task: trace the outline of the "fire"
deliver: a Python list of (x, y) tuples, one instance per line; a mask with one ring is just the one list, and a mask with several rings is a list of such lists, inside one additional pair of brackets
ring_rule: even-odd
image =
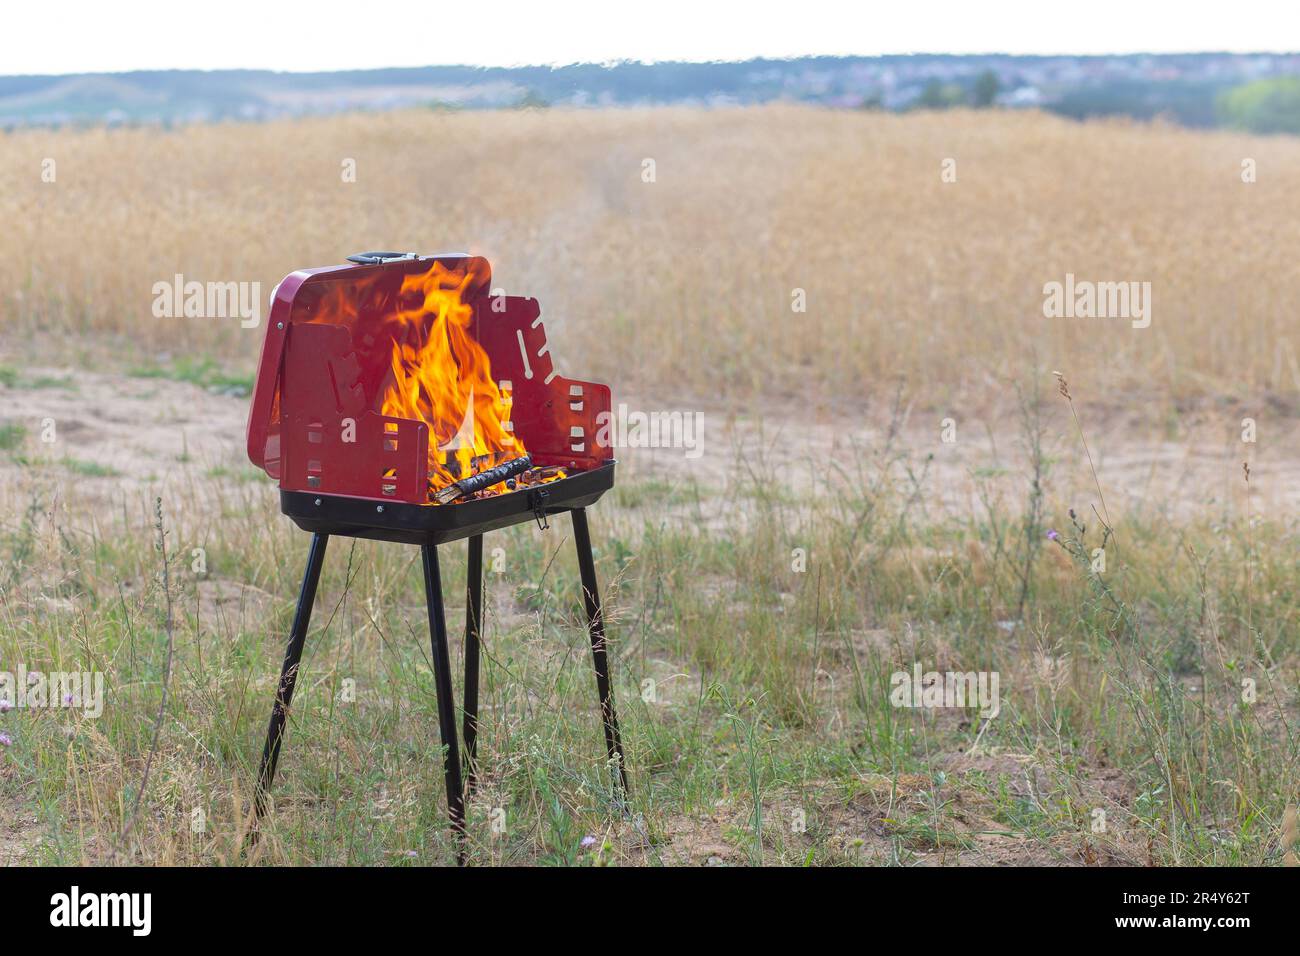
[[(391, 379), (382, 395), (381, 411), (386, 416), (423, 421), (429, 426), (429, 478), (431, 491), (526, 453), (523, 443), (513, 432), (510, 421), (511, 397), (502, 394), (492, 376), (488, 355), (471, 334), (473, 308), (465, 299), (466, 291), (480, 279), (470, 268), (456, 272), (435, 261), (429, 271), (404, 278), (396, 311), (387, 321), (396, 325), (391, 361)], [(500, 492), (503, 484), (491, 489)]]

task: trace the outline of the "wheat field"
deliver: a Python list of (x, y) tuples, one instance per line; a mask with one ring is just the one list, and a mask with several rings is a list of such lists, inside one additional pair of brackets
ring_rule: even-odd
[[(362, 249), (468, 250), (489, 256), (500, 288), (540, 298), (557, 354), (598, 380), (616, 380), (644, 394), (685, 394), (740, 401), (799, 398), (851, 410), (856, 396), (892, 385), (902, 375), (925, 401), (980, 403), (1028, 369), (1063, 367), (1112, 400), (1269, 394), (1293, 404), (1300, 376), (1293, 303), (1300, 292), (1300, 142), (1118, 122), (1079, 124), (1041, 114), (953, 112), (897, 115), (773, 106), (730, 110), (415, 112), (175, 129), (101, 129), (15, 132), (0, 138), (0, 316), (6, 352), (26, 356), (60, 355), (70, 338), (87, 355), (204, 354), (242, 372), (250, 369), (261, 335), (232, 321), (152, 318), (152, 284), (178, 273), (200, 281), (259, 281), (264, 294), (289, 270), (334, 263)], [(1096, 281), (1151, 282), (1153, 325), (1133, 330), (1121, 319), (1044, 319), (1043, 286), (1068, 274)], [(956, 182), (944, 182), (944, 161), (955, 160)], [(1254, 182), (1242, 182), (1245, 160), (1254, 161)], [(807, 311), (791, 308), (800, 289)]]

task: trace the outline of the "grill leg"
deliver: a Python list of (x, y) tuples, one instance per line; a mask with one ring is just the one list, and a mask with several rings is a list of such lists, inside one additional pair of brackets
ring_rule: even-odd
[(571, 511), (586, 614), (599, 696), (608, 758), (616, 763), (619, 783), (625, 796), (629, 791), (620, 734), (610, 682), (602, 608), (599, 595), (587, 518), (584, 508), (576, 508)]
[(306, 637), (329, 536), (325, 534), (315, 534), (312, 539), (305, 572), (287, 646), (260, 767), (255, 795), (255, 813), (259, 820), (265, 813), (268, 793), (274, 778), (288, 712), (295, 689), (299, 665)]
[(468, 539), (467, 584), (467, 611), (465, 641), (465, 666), (463, 734), (465, 751), (466, 793), (472, 793), (476, 782), (476, 743), (478, 723), (479, 656), (483, 600), (483, 538), (481, 534), (472, 536)]
[(453, 696), (446, 626), (436, 545), (424, 544), (422, 548), (424, 578), (431, 635), (431, 642), (441, 741), (446, 750), (444, 759), (445, 781), (451, 823), (458, 839), (457, 863), (464, 864), (465, 846), (464, 796), (458, 747), (455, 706)]

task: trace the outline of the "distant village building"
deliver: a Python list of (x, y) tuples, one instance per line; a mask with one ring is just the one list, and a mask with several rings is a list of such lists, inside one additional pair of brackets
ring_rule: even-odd
[(1045, 98), (1039, 89), (1033, 86), (1021, 86), (999, 95), (996, 101), (999, 105), (1012, 108), (1032, 108), (1044, 105)]

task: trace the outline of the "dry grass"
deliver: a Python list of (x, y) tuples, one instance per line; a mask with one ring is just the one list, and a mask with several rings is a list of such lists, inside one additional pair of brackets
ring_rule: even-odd
[[(1066, 368), (1096, 396), (1293, 395), (1300, 381), (1293, 304), (1300, 296), (1300, 142), (1122, 123), (1077, 124), (1038, 114), (970, 113), (891, 115), (767, 107), (742, 110), (422, 112), (182, 129), (25, 132), (1, 138), (0, 306), (8, 349), (48, 352), (44, 333), (121, 336), (139, 353), (186, 350), (250, 369), (261, 335), (231, 320), (153, 319), (151, 285), (178, 272), (199, 280), (259, 280), (265, 293), (293, 268), (332, 263), (361, 248), (470, 249), (492, 257), (500, 286), (540, 297), (560, 356), (582, 356), (582, 374), (658, 392), (678, 389), (745, 400), (773, 380), (785, 396), (805, 389), (829, 404), (905, 373), (927, 402), (983, 402), (997, 385), (1032, 365)], [(1067, 273), (1095, 279), (1152, 282), (1155, 322), (1144, 331), (1114, 319), (1044, 319), (1042, 285)], [(956, 157), (958, 182), (941, 183), (940, 163)], [(1258, 162), (1258, 182), (1241, 183), (1242, 158)], [(57, 183), (40, 181), (45, 157), (57, 161)], [(807, 313), (790, 310), (795, 287), (807, 290)], [(357, 162), (357, 183), (342, 183), (343, 159)], [(642, 182), (642, 160), (656, 160), (656, 182)]]
[[(851, 463), (821, 462), (815, 494), (789, 494), (761, 460), (729, 469), (725, 486), (636, 478), (635, 466), (593, 511), (599, 572), (607, 597), (616, 690), (633, 780), (632, 815), (621, 815), (608, 787), (567, 519), (490, 534), (506, 563), (488, 579), (481, 731), (482, 786), (468, 821), (473, 862), (573, 864), (1275, 864), (1288, 850), (1285, 810), (1296, 803), (1299, 578), (1295, 519), (1280, 517), (1126, 520), (1103, 575), (1087, 566), (1104, 533), (1090, 516), (1086, 534), (1069, 523), (1053, 469), (1022, 469), (1044, 475), (1045, 515), (1061, 535), (1052, 542), (1030, 508), (937, 515), (937, 477), (914, 476), (915, 449), (901, 442), (862, 447)], [(27, 434), (0, 461), (0, 668), (93, 669), (105, 674), (105, 713), (95, 720), (68, 709), (13, 709), (0, 720), (0, 861), (30, 863), (174, 863), (419, 864), (451, 862), (419, 567), (414, 549), (338, 538), (331, 543), (276, 787), (276, 811), (259, 849), (241, 856), (255, 771), (308, 537), (275, 512), (273, 485), (236, 468), (238, 441), (227, 442), (229, 468), (213, 468), (218, 445), (152, 459), (158, 473), (83, 477)], [(987, 724), (972, 709), (922, 710), (890, 706), (891, 673), (924, 668), (1000, 673), (1003, 711)], [(464, 545), (443, 547), (455, 673), (460, 674)], [(204, 401), (197, 387), (166, 382), (140, 405), (191, 409)], [(238, 399), (211, 397), (226, 413), (209, 428), (238, 438)], [(163, 497), (168, 560), (157, 550), (153, 494)], [(1258, 684), (1258, 700), (1243, 700), (1243, 677)], [(792, 565), (792, 549), (807, 549), (807, 571)], [(191, 564), (195, 546), (206, 549), (206, 570)], [(506, 833), (492, 830), (495, 811), (505, 812)], [(176, 423), (150, 423), (174, 440)]]

